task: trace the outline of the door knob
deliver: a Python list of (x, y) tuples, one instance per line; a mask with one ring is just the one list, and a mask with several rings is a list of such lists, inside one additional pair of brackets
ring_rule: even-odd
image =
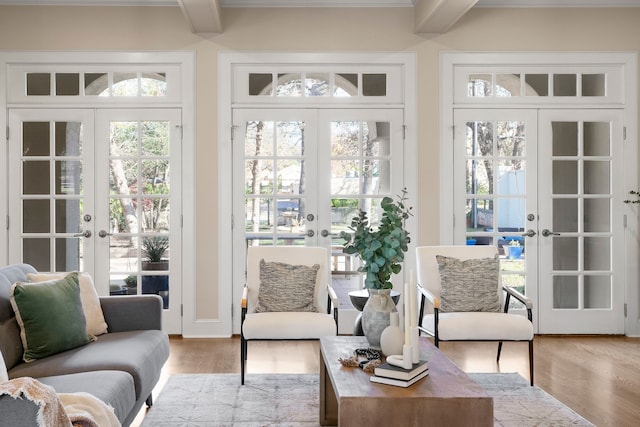
[(529, 237), (533, 237), (537, 234), (536, 233), (533, 229), (528, 229), (522, 236)]
[(320, 233), (322, 237), (326, 237), (330, 234), (328, 230), (324, 229)]
[(553, 236), (560, 236), (560, 233), (554, 232), (547, 229), (543, 229), (541, 233), (544, 237)]
[(308, 238), (309, 237), (313, 237), (315, 234), (314, 230), (308, 230), (306, 234)]
[(98, 233), (99, 237), (103, 238), (107, 236), (111, 236), (113, 234), (108, 232), (104, 230), (100, 230)]
[(92, 234), (90, 230), (86, 230), (80, 233), (74, 234), (73, 237), (83, 237), (88, 238), (92, 236)]

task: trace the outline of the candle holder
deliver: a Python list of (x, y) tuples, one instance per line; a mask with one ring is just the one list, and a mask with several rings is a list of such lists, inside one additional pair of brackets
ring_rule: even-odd
[(398, 355), (394, 355), (388, 356), (386, 360), (389, 364), (405, 369), (410, 370), (413, 366), (413, 350), (411, 345), (404, 344), (403, 348), (403, 352), (402, 356)]

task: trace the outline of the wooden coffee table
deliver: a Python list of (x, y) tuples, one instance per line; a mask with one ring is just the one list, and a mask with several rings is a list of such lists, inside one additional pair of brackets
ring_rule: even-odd
[(429, 375), (408, 388), (404, 388), (370, 382), (369, 375), (359, 368), (345, 368), (340, 364), (339, 359), (351, 356), (356, 348), (367, 348), (368, 344), (365, 337), (347, 336), (337, 336), (320, 338), (320, 425), (338, 425), (342, 427), (357, 426), (415, 426), (422, 425), (445, 426), (494, 426), (493, 399), (479, 386), (445, 356), (426, 338), (420, 337), (420, 349), (421, 359), (428, 359)]

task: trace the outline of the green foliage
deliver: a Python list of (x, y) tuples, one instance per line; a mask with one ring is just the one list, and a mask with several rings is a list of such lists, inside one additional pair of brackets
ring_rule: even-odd
[(153, 262), (157, 262), (161, 261), (164, 254), (169, 247), (169, 238), (162, 236), (155, 236), (153, 237), (147, 237), (143, 239), (143, 248), (142, 253), (149, 261)]
[(350, 228), (354, 233), (341, 232), (341, 236), (346, 242), (343, 252), (349, 254), (355, 254), (360, 257), (364, 264), (357, 270), (366, 274), (365, 281), (365, 288), (382, 289), (391, 289), (393, 285), (390, 281), (391, 275), (401, 272), (401, 264), (404, 260), (404, 255), (408, 250), (408, 245), (410, 241), (409, 234), (404, 228), (404, 224), (411, 214), (411, 207), (405, 206), (407, 189), (403, 189), (401, 194), (396, 202), (390, 197), (383, 198), (381, 205), (383, 212), (381, 221), (377, 231), (370, 227), (367, 212), (360, 211), (359, 215), (353, 218)]

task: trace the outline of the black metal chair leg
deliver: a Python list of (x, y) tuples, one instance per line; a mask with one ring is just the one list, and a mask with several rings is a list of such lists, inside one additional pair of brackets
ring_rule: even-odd
[(147, 407), (151, 408), (153, 404), (153, 399), (151, 394), (147, 397), (146, 402)]
[(241, 360), (241, 385), (244, 385), (245, 368), (246, 356), (246, 352), (247, 348), (246, 347), (246, 343), (243, 337), (241, 337), (241, 350), (240, 354)]
[(529, 355), (530, 375), (530, 383), (532, 387), (534, 384), (534, 369), (533, 348), (533, 340), (532, 340), (530, 341), (529, 342)]
[(502, 346), (503, 342), (501, 340), (498, 345), (497, 357), (496, 361), (499, 362), (501, 353)]

